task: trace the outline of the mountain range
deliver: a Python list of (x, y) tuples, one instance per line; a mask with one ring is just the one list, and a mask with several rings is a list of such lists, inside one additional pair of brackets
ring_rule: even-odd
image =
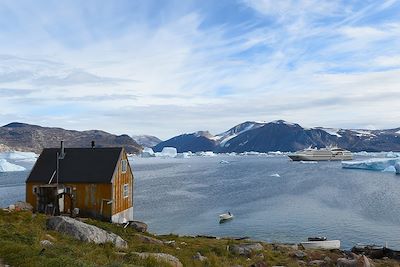
[(150, 135), (133, 135), (132, 138), (140, 145), (144, 147), (151, 147), (155, 146), (163, 141), (158, 138), (158, 137)]
[(175, 147), (180, 152), (187, 152), (212, 151), (217, 153), (254, 151), (259, 152), (280, 151), (284, 152), (300, 150), (311, 146), (320, 148), (332, 145), (336, 145), (354, 152), (363, 151), (400, 151), (400, 128), (380, 130), (350, 129), (315, 127), (311, 128), (303, 127), (298, 124), (280, 120), (269, 122), (263, 122), (249, 121), (239, 124), (220, 134), (214, 135), (207, 131), (199, 131), (194, 133), (178, 135), (163, 142), (155, 136), (145, 135), (131, 137), (127, 135), (115, 135), (100, 130), (78, 131), (59, 128), (45, 127), (23, 123), (15, 122), (0, 127), (0, 152), (9, 150), (32, 151), (38, 153), (45, 147), (58, 147), (62, 139), (67, 147), (90, 147), (91, 141), (95, 141), (97, 147), (123, 146), (128, 153), (140, 153), (144, 147), (152, 147), (157, 153), (165, 147)]
[(226, 152), (241, 152), (252, 151), (261, 152), (278, 151), (287, 152), (300, 150), (311, 146), (319, 148), (329, 146), (338, 146), (354, 152), (363, 151), (400, 151), (400, 128), (381, 130), (351, 129), (331, 128), (318, 127), (310, 128), (303, 127), (296, 123), (292, 123), (282, 120), (267, 122), (248, 121), (237, 125), (227, 131), (217, 135), (213, 135), (207, 131), (201, 131), (193, 133), (179, 135), (160, 143), (153, 147), (154, 151), (159, 152), (165, 147), (176, 147), (179, 152), (185, 152), (190, 151), (194, 152), (203, 151)]
[(57, 128), (44, 127), (22, 123), (14, 122), (1, 127), (0, 128), (0, 152), (10, 150), (30, 151), (38, 153), (45, 147), (58, 147), (62, 139), (65, 143), (66, 147), (91, 147), (91, 141), (95, 141), (96, 147), (102, 147), (123, 146), (128, 153), (138, 153), (142, 150), (142, 146), (140, 145), (128, 135), (114, 135), (103, 131), (97, 130), (82, 131), (68, 130)]

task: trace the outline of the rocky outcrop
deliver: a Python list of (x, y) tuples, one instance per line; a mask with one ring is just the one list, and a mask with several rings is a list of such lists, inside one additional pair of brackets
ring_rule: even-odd
[(128, 246), (127, 242), (117, 235), (113, 233), (109, 233), (106, 231), (95, 226), (84, 223), (69, 217), (61, 216), (51, 217), (47, 220), (46, 225), (48, 230), (52, 230), (57, 231), (64, 234), (69, 235), (81, 241), (92, 242), (97, 244), (101, 244), (109, 242), (114, 244), (118, 248), (127, 248)]
[(204, 262), (208, 260), (208, 258), (200, 254), (202, 253), (198, 252), (193, 256), (193, 259), (198, 260), (202, 262)]
[(147, 232), (148, 227), (146, 223), (138, 221), (131, 221), (129, 225), (131, 227), (135, 229), (136, 231), (144, 233)]
[(183, 267), (183, 265), (178, 258), (169, 254), (163, 253), (151, 253), (144, 252), (140, 253), (135, 253), (138, 257), (142, 259), (146, 259), (150, 257), (155, 259), (156, 261), (161, 262), (165, 262), (169, 264), (174, 267)]
[(242, 244), (234, 245), (230, 247), (230, 251), (235, 254), (247, 256), (254, 252), (261, 251), (264, 249), (262, 245), (259, 243), (246, 243)]
[(371, 260), (364, 255), (360, 256), (357, 255), (352, 253), (348, 258), (339, 258), (337, 261), (337, 267), (373, 267), (374, 265)]
[(162, 245), (164, 244), (163, 241), (159, 240), (155, 238), (139, 234), (136, 234), (136, 235), (139, 239), (141, 241), (145, 243), (153, 244), (158, 245)]

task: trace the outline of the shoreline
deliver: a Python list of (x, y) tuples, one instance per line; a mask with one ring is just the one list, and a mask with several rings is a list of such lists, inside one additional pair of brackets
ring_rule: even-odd
[[(270, 243), (239, 237), (190, 236), (168, 235), (157, 235), (145, 232), (139, 232), (133, 228), (90, 219), (75, 220), (83, 224), (91, 225), (122, 237), (127, 246), (122, 248), (107, 244), (98, 244), (83, 242), (64, 234), (46, 228), (48, 219), (55, 217), (32, 213), (28, 211), (14, 211), (8, 212), (0, 209), (0, 258), (4, 264), (9, 264), (13, 266), (52, 265), (74, 266), (79, 265), (89, 266), (100, 265), (126, 266), (130, 264), (145, 266), (222, 266), (288, 266), (335, 266), (340, 261), (354, 261), (368, 263), (373, 263), (376, 267), (391, 266), (398, 266), (399, 261), (387, 258), (379, 259), (372, 259), (340, 250), (303, 249), (292, 244)], [(169, 262), (163, 262), (164, 257)]]

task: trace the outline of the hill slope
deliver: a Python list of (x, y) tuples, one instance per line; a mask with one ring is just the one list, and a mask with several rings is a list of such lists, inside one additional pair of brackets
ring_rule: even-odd
[(44, 127), (22, 123), (15, 122), (6, 125), (0, 128), (0, 144), (14, 150), (31, 151), (38, 153), (45, 147), (58, 147), (61, 140), (65, 141), (66, 147), (90, 147), (92, 139), (95, 142), (97, 147), (102, 147), (123, 146), (128, 153), (138, 153), (143, 148), (127, 135), (115, 135), (99, 130), (81, 131), (67, 130), (60, 128), (56, 128)]

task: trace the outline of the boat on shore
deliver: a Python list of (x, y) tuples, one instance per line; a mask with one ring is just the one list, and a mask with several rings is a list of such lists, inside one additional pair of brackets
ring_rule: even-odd
[(318, 149), (309, 147), (309, 148), (290, 154), (288, 154), (288, 157), (294, 161), (325, 161), (346, 160), (352, 160), (352, 153), (349, 151), (341, 148), (335, 147), (329, 147)]
[(380, 259), (384, 257), (387, 257), (393, 259), (400, 260), (400, 251), (391, 249), (386, 247), (387, 246), (382, 246), (371, 244), (373, 245), (356, 244), (351, 250), (351, 252), (358, 254), (362, 254), (368, 256), (369, 258), (376, 259)]
[(304, 247), (302, 248), (307, 249), (340, 249), (340, 240), (327, 240), (327, 238), (325, 237), (312, 237), (308, 238), (308, 241), (307, 241), (299, 243)]

